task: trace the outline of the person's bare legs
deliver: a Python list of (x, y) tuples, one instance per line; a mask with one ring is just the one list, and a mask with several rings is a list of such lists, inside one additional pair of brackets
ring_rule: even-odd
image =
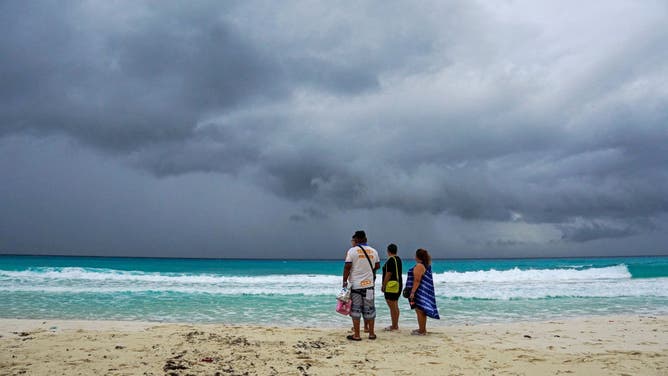
[(364, 320), (368, 323), (368, 329), (369, 337), (370, 339), (374, 339), (376, 337), (374, 329), (375, 323), (375, 319)]
[[(369, 331), (368, 325), (369, 325), (367, 321), (368, 320), (364, 320), (364, 327), (363, 331), (366, 333), (370, 332)], [(354, 328), (350, 329), (354, 331)]]
[(394, 300), (390, 300), (386, 299), (386, 302), (390, 311), (391, 319), (391, 330), (399, 330), (398, 323), (400, 313), (398, 303), (398, 301)]
[(417, 316), (418, 326), (418, 330), (420, 334), (426, 334), (426, 325), (427, 317), (425, 313), (421, 310), (417, 308), (415, 309)]
[(359, 317), (358, 319), (353, 318), (352, 320), (353, 326), (353, 338), (357, 339), (360, 338), (360, 321)]

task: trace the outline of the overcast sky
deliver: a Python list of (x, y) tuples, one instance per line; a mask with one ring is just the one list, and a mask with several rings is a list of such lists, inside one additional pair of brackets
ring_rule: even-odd
[(407, 258), (420, 246), (443, 258), (668, 254), (668, 4), (664, 1), (369, 1), (340, 2), (294, 1), (9, 1), (0, 1), (0, 253), (200, 257), (341, 258), (354, 230), (366, 229), (371, 245), (382, 251), (392, 241)]

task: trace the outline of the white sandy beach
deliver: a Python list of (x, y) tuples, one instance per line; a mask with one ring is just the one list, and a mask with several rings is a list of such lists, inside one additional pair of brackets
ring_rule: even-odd
[(347, 328), (331, 329), (232, 326), (195, 324), (191, 325), (132, 322), (99, 321), (24, 320), (0, 319), (0, 374), (5, 375), (346, 375), (625, 375), (668, 375), (668, 317), (628, 316), (623, 317), (600, 317), (544, 322), (437, 327), (426, 337), (411, 336), (409, 327), (393, 333), (379, 331), (376, 341), (349, 342), (345, 338)]

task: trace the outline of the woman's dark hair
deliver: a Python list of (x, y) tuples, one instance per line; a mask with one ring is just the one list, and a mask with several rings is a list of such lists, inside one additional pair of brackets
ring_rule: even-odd
[(427, 266), (431, 265), (431, 257), (426, 249), (419, 248), (416, 252), (416, 258), (420, 260), (425, 266)]
[(396, 245), (392, 243), (387, 246), (387, 251), (392, 254), (397, 254), (398, 249)]

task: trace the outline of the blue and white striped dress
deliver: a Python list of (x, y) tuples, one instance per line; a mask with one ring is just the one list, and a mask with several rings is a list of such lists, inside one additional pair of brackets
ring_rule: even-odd
[[(436, 319), (440, 319), (440, 318), (436, 304), (435, 294), (432, 271), (431, 266), (427, 266), (424, 274), (414, 296), (415, 298), (415, 306), (424, 312), (429, 317)], [(414, 267), (408, 271), (407, 276), (406, 287), (412, 288), (414, 279), (413, 271)]]

